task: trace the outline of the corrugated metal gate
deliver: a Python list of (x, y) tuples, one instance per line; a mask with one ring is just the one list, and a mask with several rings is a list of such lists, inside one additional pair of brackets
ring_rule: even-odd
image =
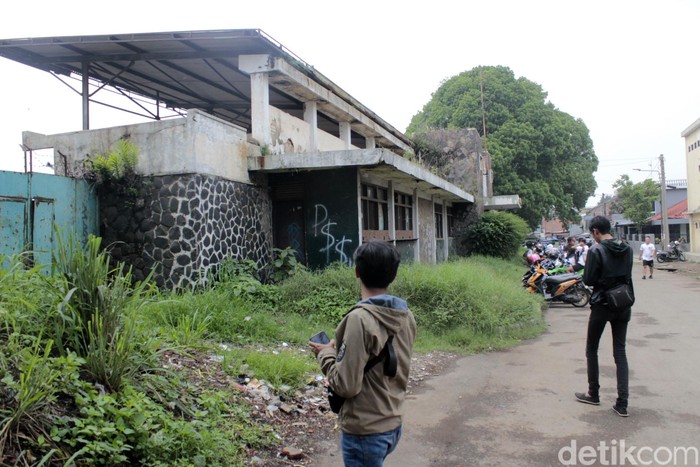
[(36, 173), (20, 173), (0, 171), (0, 255), (10, 256), (28, 250), (32, 251), (34, 263), (50, 265), (55, 243), (54, 224), (67, 235), (72, 231), (78, 240), (82, 242), (91, 234), (98, 235), (98, 204), (96, 195), (87, 182), (65, 177)]

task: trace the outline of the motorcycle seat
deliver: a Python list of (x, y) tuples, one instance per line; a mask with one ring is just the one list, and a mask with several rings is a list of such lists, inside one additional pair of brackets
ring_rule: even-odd
[(569, 273), (567, 274), (563, 274), (551, 276), (548, 276), (545, 281), (548, 283), (554, 283), (558, 284), (569, 280), (576, 279), (580, 279), (581, 277), (580, 275), (573, 273)]

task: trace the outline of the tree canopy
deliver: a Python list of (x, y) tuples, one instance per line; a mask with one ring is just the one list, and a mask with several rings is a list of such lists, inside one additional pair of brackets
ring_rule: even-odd
[[(596, 183), (593, 176), (598, 164), (588, 129), (583, 121), (559, 110), (546, 100), (547, 94), (540, 85), (522, 77), (516, 79), (510, 68), (500, 66), (475, 68), (448, 79), (441, 85), (421, 111), (413, 117), (407, 133), (415, 138), (432, 128), (476, 128), (482, 137), (485, 145), (491, 155), (494, 174), (494, 195), (519, 194), (524, 205), (519, 214), (533, 227), (544, 218), (558, 218), (564, 221), (579, 221), (578, 210), (584, 207), (587, 200), (595, 191)], [(483, 133), (483, 117), (486, 121), (486, 137)], [(481, 91), (483, 78), (483, 114)]]
[(629, 176), (625, 174), (618, 179), (613, 186), (616, 190), (617, 202), (625, 218), (633, 222), (641, 233), (643, 226), (649, 223), (648, 219), (653, 211), (654, 202), (660, 198), (659, 184), (653, 180), (647, 179), (640, 183), (635, 184), (630, 180)]

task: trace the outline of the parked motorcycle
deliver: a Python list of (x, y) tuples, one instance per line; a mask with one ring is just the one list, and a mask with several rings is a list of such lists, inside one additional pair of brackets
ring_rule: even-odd
[(680, 244), (677, 240), (669, 244), (666, 251), (661, 251), (657, 253), (656, 257), (657, 263), (663, 263), (669, 261), (673, 261), (678, 260), (682, 262), (686, 262), (686, 258), (683, 252), (680, 248)]
[(541, 264), (537, 264), (523, 278), (524, 286), (532, 293), (540, 293), (548, 301), (554, 302), (558, 301), (571, 304), (576, 307), (584, 307), (589, 303), (591, 295), (590, 290), (583, 284), (581, 275), (576, 273), (570, 274), (565, 274), (549, 275), (547, 270)]

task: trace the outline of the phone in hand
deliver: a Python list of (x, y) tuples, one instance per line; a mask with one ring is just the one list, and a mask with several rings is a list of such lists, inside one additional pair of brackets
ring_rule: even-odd
[(310, 342), (312, 342), (320, 344), (326, 344), (330, 343), (330, 339), (324, 331), (322, 331), (309, 338)]

